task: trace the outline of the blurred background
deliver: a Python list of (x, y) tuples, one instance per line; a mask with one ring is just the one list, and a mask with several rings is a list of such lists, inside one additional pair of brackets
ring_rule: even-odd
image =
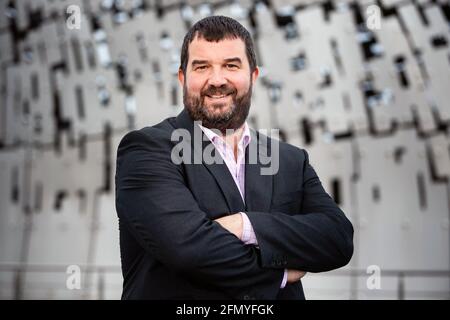
[(280, 0), (207, 1), (153, 0), (0, 0), (0, 299), (119, 299), (122, 281), (114, 188), (116, 151), (120, 139), (130, 130), (155, 124), (168, 117), (177, 115), (182, 108), (182, 94), (176, 78), (182, 40), (189, 27), (199, 19), (214, 14), (231, 16), (241, 22), (253, 34), (261, 76), (255, 85), (249, 124), (256, 129), (280, 128), (282, 139), (309, 151), (311, 161), (325, 188), (349, 217), (355, 228), (355, 251), (352, 261), (345, 268), (322, 274), (307, 274), (303, 281), (307, 299), (450, 299), (450, 240), (449, 227), (450, 205), (450, 4), (442, 0), (374, 0), (352, 1)]

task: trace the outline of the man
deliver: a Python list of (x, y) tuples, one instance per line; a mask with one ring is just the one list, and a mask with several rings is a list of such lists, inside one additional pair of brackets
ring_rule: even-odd
[[(291, 145), (270, 139), (250, 129), (246, 122), (251, 102), (252, 86), (259, 75), (252, 40), (247, 30), (234, 19), (215, 15), (197, 22), (184, 37), (178, 78), (183, 88), (184, 110), (175, 118), (169, 118), (154, 126), (130, 132), (122, 140), (118, 148), (116, 180), (116, 207), (119, 218), (122, 267), (124, 282), (122, 299), (305, 299), (300, 279), (307, 272), (322, 272), (345, 266), (353, 254), (353, 229), (351, 224), (329, 195), (324, 190), (318, 177), (309, 163), (307, 152)], [(271, 174), (263, 174), (264, 165), (259, 154), (278, 155), (278, 164)], [(195, 161), (195, 157), (203, 154), (206, 149), (213, 150), (217, 161)], [(178, 149), (180, 133), (188, 133), (187, 148)], [(253, 150), (258, 150), (256, 160), (251, 162)], [(200, 145), (194, 137), (200, 131)]]

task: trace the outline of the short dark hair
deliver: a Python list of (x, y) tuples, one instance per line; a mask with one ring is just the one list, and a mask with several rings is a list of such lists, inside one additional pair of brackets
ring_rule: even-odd
[(256, 69), (256, 57), (252, 38), (248, 30), (237, 21), (229, 17), (223, 16), (210, 16), (200, 20), (193, 25), (185, 36), (183, 42), (180, 60), (180, 68), (186, 76), (186, 72), (189, 55), (188, 50), (190, 44), (197, 36), (211, 42), (218, 42), (224, 39), (233, 39), (240, 38), (245, 43), (246, 53), (249, 62), (251, 73)]

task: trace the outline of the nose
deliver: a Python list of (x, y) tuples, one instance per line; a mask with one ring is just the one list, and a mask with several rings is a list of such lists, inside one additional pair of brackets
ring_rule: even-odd
[(225, 78), (223, 72), (219, 69), (218, 71), (217, 69), (212, 71), (208, 80), (208, 84), (212, 86), (219, 87), (226, 84), (227, 83), (227, 79)]

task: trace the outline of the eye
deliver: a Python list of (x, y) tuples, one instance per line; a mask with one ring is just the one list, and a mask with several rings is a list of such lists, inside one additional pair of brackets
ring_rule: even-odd
[(204, 65), (203, 66), (199, 66), (194, 70), (203, 70), (207, 68), (208, 67)]
[(236, 69), (239, 67), (236, 65), (232, 64), (228, 64), (226, 65), (228, 69)]

